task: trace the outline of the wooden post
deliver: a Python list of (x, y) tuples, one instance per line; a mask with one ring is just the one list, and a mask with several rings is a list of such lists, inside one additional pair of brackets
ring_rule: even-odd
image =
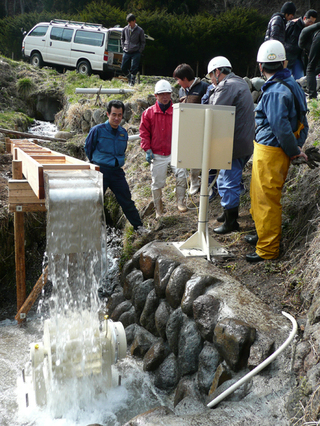
[(48, 276), (48, 267), (46, 267), (43, 273), (38, 280), (33, 288), (33, 289), (26, 300), (18, 311), (17, 316), (16, 314), (15, 318), (19, 323), (23, 321), (26, 315), (27, 315), (37, 298), (45, 284), (46, 284)]
[[(14, 231), (15, 253), (16, 279), (17, 303), (17, 310), (18, 312), (26, 299), (26, 285), (25, 262), (25, 244), (24, 221), (24, 214), (22, 211), (18, 211), (19, 206), (16, 206), (17, 211), (14, 212)], [(13, 179), (22, 179), (22, 161), (13, 160), (12, 165), (12, 171)]]
[(8, 137), (6, 137), (5, 140), (6, 147), (6, 151), (7, 153), (11, 153), (11, 139)]

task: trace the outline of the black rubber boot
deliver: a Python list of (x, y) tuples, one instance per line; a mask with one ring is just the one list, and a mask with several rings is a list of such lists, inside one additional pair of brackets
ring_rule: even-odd
[(219, 222), (221, 222), (221, 223), (225, 221), (225, 212), (223, 211), (217, 218), (216, 220)]
[[(221, 222), (221, 223), (225, 221), (225, 211), (223, 211), (217, 218), (216, 220), (219, 222)], [(237, 219), (238, 217), (238, 213), (236, 218)]]
[(225, 222), (219, 227), (214, 229), (214, 232), (218, 234), (225, 234), (229, 233), (233, 231), (238, 231), (240, 227), (239, 228), (239, 223), (237, 222), (238, 214), (238, 207), (237, 207), (230, 209), (226, 209), (224, 210), (225, 218)]

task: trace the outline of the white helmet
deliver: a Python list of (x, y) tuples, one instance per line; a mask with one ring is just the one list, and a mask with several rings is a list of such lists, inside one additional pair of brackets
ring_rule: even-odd
[(172, 88), (169, 82), (165, 80), (160, 80), (156, 83), (155, 88), (155, 94), (164, 93), (172, 93)]
[(208, 72), (207, 77), (208, 78), (210, 78), (209, 75), (212, 72), (216, 69), (219, 68), (223, 68), (225, 67), (232, 68), (232, 66), (229, 60), (226, 58), (222, 56), (217, 56), (210, 60), (207, 71)]
[(280, 41), (276, 40), (269, 40), (265, 42), (260, 46), (257, 56), (257, 62), (262, 63), (268, 63), (281, 62), (286, 60), (286, 55), (284, 46)]

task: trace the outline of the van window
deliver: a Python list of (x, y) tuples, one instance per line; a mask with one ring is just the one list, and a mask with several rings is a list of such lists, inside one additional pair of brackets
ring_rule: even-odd
[(117, 32), (110, 32), (108, 44), (108, 51), (115, 52), (122, 52), (121, 43), (120, 36), (121, 38), (121, 32), (120, 34)]
[(101, 46), (103, 45), (104, 37), (104, 33), (97, 33), (86, 31), (81, 30), (77, 30), (76, 33), (74, 40), (74, 43), (91, 45), (94, 46)]
[(51, 32), (50, 37), (51, 40), (55, 40), (69, 42), (71, 41), (73, 33), (73, 30), (71, 29), (57, 28), (53, 27)]
[(33, 32), (30, 32), (29, 36), (34, 36), (41, 37), (45, 35), (47, 31), (48, 27), (49, 26), (38, 26), (31, 31)]

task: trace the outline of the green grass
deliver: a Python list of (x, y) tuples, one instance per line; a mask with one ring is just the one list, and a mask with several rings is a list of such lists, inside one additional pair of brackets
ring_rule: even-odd
[(31, 94), (35, 87), (35, 83), (34, 82), (31, 78), (27, 77), (23, 78), (22, 78), (17, 81), (17, 89), (20, 95), (24, 97), (26, 97)]
[(1, 112), (0, 117), (0, 127), (6, 129), (10, 129), (14, 130), (18, 119), (26, 124), (26, 127), (29, 127), (34, 121), (35, 120), (22, 113), (23, 112), (6, 111), (5, 112)]

